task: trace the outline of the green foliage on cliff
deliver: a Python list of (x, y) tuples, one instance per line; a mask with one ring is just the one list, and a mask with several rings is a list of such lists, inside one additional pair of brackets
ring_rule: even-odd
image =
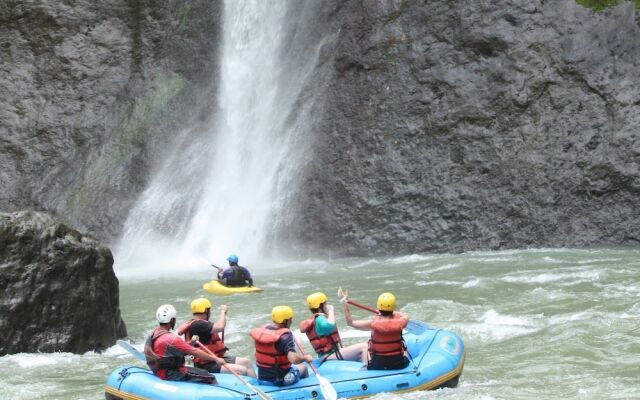
[(102, 177), (108, 175), (107, 171), (116, 168), (122, 168), (121, 164), (125, 163), (139, 151), (144, 144), (144, 135), (148, 133), (149, 127), (167, 108), (170, 102), (184, 87), (184, 77), (171, 73), (154, 79), (148, 86), (145, 94), (137, 99), (128, 118), (124, 120), (119, 130), (114, 133), (114, 140), (104, 146), (97, 159), (87, 168), (82, 179), (72, 196), (71, 203), (77, 210), (91, 205), (93, 198), (93, 193), (98, 193), (94, 187)]
[[(599, 11), (616, 6), (617, 5), (626, 0), (576, 0), (577, 3), (585, 7), (593, 9), (596, 11)], [(640, 0), (632, 0), (635, 4), (636, 8), (640, 9)]]

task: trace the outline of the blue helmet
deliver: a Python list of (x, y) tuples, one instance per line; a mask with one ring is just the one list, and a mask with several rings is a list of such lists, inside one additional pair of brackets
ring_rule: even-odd
[(232, 263), (238, 263), (238, 257), (235, 255), (231, 255), (227, 258), (227, 262), (228, 261)]

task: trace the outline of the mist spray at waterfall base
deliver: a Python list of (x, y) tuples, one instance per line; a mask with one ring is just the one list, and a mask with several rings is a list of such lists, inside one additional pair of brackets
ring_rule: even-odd
[(303, 39), (297, 38), (295, 29), (286, 27), (294, 2), (268, 2), (254, 1), (226, 1), (224, 9), (223, 43), (221, 47), (218, 101), (220, 105), (206, 134), (179, 133), (171, 146), (177, 150), (165, 162), (160, 164), (148, 187), (140, 197), (127, 220), (123, 235), (117, 248), (115, 269), (118, 276), (148, 278), (207, 270), (210, 263), (220, 263), (230, 254), (238, 254), (242, 265), (264, 264), (266, 254), (271, 253), (269, 240), (278, 225), (278, 215), (286, 215), (285, 209), (295, 191), (298, 175), (303, 168), (302, 156), (307, 148), (310, 111), (313, 107), (313, 98), (304, 87), (318, 59), (321, 38)]

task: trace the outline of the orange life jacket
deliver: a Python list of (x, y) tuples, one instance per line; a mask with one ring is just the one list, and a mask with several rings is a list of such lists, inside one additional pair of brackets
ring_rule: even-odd
[(319, 337), (315, 330), (315, 319), (320, 316), (327, 316), (323, 313), (317, 313), (300, 323), (300, 331), (306, 334), (310, 342), (316, 353), (321, 354), (329, 353), (331, 351), (337, 349), (340, 342), (340, 337), (336, 326), (334, 328), (330, 335)]
[(369, 351), (372, 355), (385, 356), (394, 356), (403, 354), (406, 347), (403, 339), (402, 332), (403, 328), (407, 325), (407, 320), (399, 318), (384, 318), (376, 315), (371, 324), (372, 333), (369, 342)]
[[(217, 356), (220, 357), (224, 357), (224, 355), (228, 349), (223, 342), (217, 332), (212, 332), (209, 339), (201, 336), (199, 341), (207, 348)], [(193, 322), (198, 321), (197, 319), (192, 319), (182, 324), (178, 329), (178, 334), (184, 334), (185, 340), (188, 343), (191, 339), (190, 328)], [(205, 361), (200, 359), (196, 357), (194, 359), (194, 363), (199, 364), (207, 363), (210, 361)]]
[(287, 328), (275, 328), (274, 325), (268, 324), (260, 328), (253, 329), (250, 334), (255, 342), (255, 349), (256, 347), (255, 357), (257, 366), (264, 368), (272, 368), (275, 366), (284, 371), (288, 371), (291, 367), (291, 363), (288, 359), (286, 354), (283, 354), (278, 351), (275, 345), (279, 338), (284, 334), (291, 331)]

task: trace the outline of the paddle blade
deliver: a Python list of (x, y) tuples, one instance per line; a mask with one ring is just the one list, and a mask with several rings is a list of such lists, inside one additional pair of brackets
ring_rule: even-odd
[(320, 388), (324, 399), (327, 400), (337, 400), (338, 396), (336, 391), (332, 384), (325, 378), (319, 375), (316, 375), (317, 378), (320, 385)]
[(130, 344), (130, 343), (123, 340), (117, 340), (117, 344), (128, 352), (137, 359), (143, 362), (147, 362), (146, 361), (144, 354)]

